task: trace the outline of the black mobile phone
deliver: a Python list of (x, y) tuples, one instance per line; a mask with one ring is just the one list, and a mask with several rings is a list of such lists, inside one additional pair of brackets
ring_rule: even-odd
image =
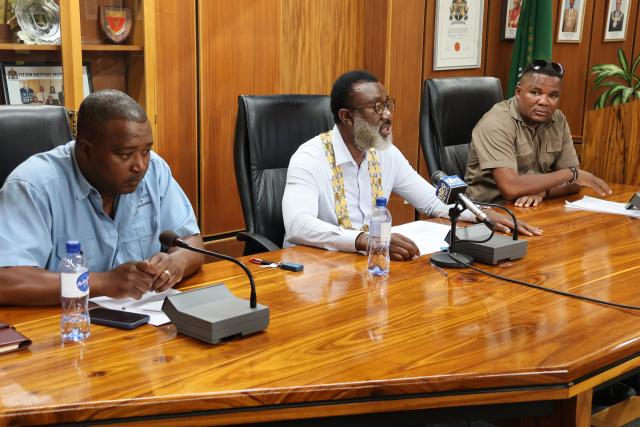
[(99, 307), (89, 310), (90, 319), (91, 323), (98, 324), (131, 330), (145, 324), (149, 321), (150, 317), (147, 315)]

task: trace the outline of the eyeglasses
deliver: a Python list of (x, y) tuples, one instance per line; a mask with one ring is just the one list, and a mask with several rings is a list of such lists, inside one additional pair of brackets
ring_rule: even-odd
[(540, 59), (534, 61), (523, 69), (521, 75), (531, 71), (541, 72), (557, 77), (562, 77), (564, 73), (564, 68), (561, 63), (547, 61)]
[(395, 101), (393, 98), (389, 98), (385, 101), (378, 101), (374, 103), (361, 106), (354, 106), (350, 108), (354, 110), (366, 108), (374, 108), (374, 111), (379, 115), (383, 115), (385, 107), (389, 112), (393, 112), (395, 108)]

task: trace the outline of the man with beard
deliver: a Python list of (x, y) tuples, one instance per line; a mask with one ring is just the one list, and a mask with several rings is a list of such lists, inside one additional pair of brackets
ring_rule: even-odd
[[(432, 216), (447, 217), (449, 208), (436, 197), (435, 189), (416, 172), (392, 142), (392, 117), (395, 104), (376, 77), (365, 71), (350, 71), (339, 77), (334, 84), (331, 94), (331, 107), (336, 125), (331, 131), (321, 134), (301, 145), (291, 158), (282, 205), (285, 230), (284, 247), (300, 244), (341, 251), (365, 251), (367, 246), (367, 230), (376, 197), (388, 197), (392, 191), (404, 198), (420, 211)], [(393, 260), (409, 259), (419, 255), (419, 250), (413, 241), (399, 234), (392, 234), (390, 253)], [(510, 220), (491, 211), (487, 211), (501, 231), (508, 231), (512, 224)], [(525, 235), (540, 234), (540, 230), (521, 223), (520, 231)], [(460, 219), (475, 222), (473, 215), (465, 211)]]
[(514, 97), (496, 104), (478, 123), (472, 133), (465, 178), (469, 185), (467, 194), (472, 200), (501, 203), (513, 199), (517, 207), (537, 206), (544, 198), (558, 197), (577, 192), (583, 186), (591, 187), (602, 196), (612, 193), (604, 181), (588, 172), (580, 169), (567, 120), (558, 107), (564, 70), (561, 64), (537, 60), (525, 67), (516, 88)]
[(9, 176), (0, 190), (0, 217), (6, 221), (0, 232), (0, 305), (50, 305), (59, 303), (60, 293), (59, 262), (65, 255), (66, 240), (78, 240), (89, 263), (91, 296), (130, 297), (138, 299), (146, 292), (167, 290), (199, 268), (203, 261), (203, 256), (182, 249), (172, 248), (167, 253), (161, 252), (158, 237), (162, 230), (171, 229), (193, 245), (202, 248), (202, 242), (191, 205), (171, 174), (168, 165), (150, 149), (153, 143), (151, 129), (144, 110), (126, 94), (115, 90), (93, 92), (82, 103), (78, 112), (76, 140), (30, 158), (17, 167)]

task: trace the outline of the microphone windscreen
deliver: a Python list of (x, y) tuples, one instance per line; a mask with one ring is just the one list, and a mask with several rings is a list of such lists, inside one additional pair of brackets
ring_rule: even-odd
[(432, 174), (431, 180), (433, 185), (436, 186), (443, 177), (447, 176), (443, 171), (439, 171), (439, 170)]
[(160, 234), (159, 238), (160, 244), (164, 246), (170, 248), (175, 246), (176, 239), (180, 238), (179, 237), (174, 231), (170, 230), (165, 230)]

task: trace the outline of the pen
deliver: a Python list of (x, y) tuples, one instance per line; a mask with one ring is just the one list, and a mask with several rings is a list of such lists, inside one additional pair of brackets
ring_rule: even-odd
[(252, 263), (260, 265), (269, 265), (274, 264), (279, 265), (279, 263), (271, 261), (264, 260), (257, 258), (251, 258), (249, 261)]
[(448, 273), (444, 270), (438, 266), (432, 263), (430, 263), (431, 266), (439, 272), (445, 277), (448, 277)]

